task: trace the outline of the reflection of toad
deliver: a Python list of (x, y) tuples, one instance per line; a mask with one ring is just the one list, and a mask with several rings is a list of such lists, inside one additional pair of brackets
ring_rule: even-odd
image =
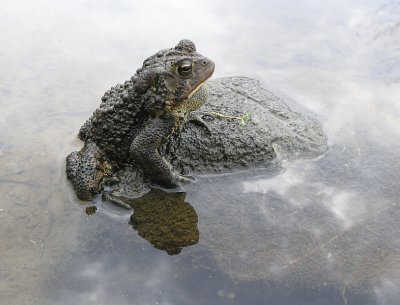
[(138, 165), (151, 181), (168, 188), (173, 188), (190, 179), (179, 174), (160, 154), (159, 148), (192, 112), (204, 104), (207, 99), (207, 91), (203, 84), (212, 74), (214, 70), (214, 62), (196, 52), (195, 44), (188, 40), (181, 40), (175, 48), (162, 50), (145, 60), (143, 65), (131, 79), (110, 89), (103, 97), (101, 105), (81, 128), (79, 134), (80, 139), (85, 140), (85, 147), (80, 151), (71, 153), (67, 158), (67, 176), (72, 183), (78, 197), (83, 200), (91, 200), (100, 190), (100, 186), (105, 176), (110, 176), (116, 169), (133, 164)]
[(168, 254), (173, 255), (179, 254), (184, 247), (196, 244), (199, 239), (199, 232), (197, 227), (198, 219), (197, 213), (191, 205), (185, 201), (186, 193), (168, 193), (157, 189), (153, 189), (148, 193), (140, 198), (132, 199), (127, 199), (108, 194), (104, 194), (104, 199), (120, 205), (128, 205), (135, 210), (130, 219), (130, 223), (140, 236), (148, 241), (155, 247), (161, 250), (165, 250)]

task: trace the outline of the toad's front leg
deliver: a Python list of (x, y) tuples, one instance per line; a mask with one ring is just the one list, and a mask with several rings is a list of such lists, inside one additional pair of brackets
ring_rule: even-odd
[(144, 173), (150, 180), (159, 184), (162, 186), (170, 188), (178, 187), (181, 182), (191, 180), (182, 176), (173, 170), (171, 165), (160, 155), (159, 149), (163, 142), (169, 137), (180, 122), (181, 118), (168, 114), (151, 120), (149, 120), (144, 128), (135, 138), (131, 144), (130, 149), (130, 155), (135, 162), (141, 167)]

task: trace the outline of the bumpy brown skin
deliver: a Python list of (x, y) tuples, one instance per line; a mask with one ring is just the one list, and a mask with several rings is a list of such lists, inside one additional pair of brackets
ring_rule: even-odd
[(165, 187), (175, 187), (186, 179), (175, 172), (159, 153), (159, 147), (171, 134), (189, 112), (201, 106), (205, 101), (192, 102), (189, 97), (194, 90), (211, 76), (214, 70), (214, 62), (196, 52), (195, 44), (188, 40), (181, 40), (175, 48), (162, 50), (145, 60), (142, 66), (131, 79), (112, 88), (103, 95), (101, 105), (81, 128), (79, 134), (80, 139), (85, 140), (85, 147), (79, 152), (73, 152), (67, 158), (67, 175), (80, 199), (89, 200), (99, 192), (102, 177), (106, 176), (110, 168), (123, 167), (127, 164), (135, 163), (140, 166), (147, 177), (152, 181)]

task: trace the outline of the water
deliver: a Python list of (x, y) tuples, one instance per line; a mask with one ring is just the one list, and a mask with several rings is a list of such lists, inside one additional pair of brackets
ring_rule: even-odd
[[(225, 1), (149, 1), (143, 2), (122, 1), (3, 1), (0, 16), (0, 106), (0, 193), (0, 304), (376, 304), (400, 304), (400, 213), (398, 200), (400, 193), (400, 120), (399, 86), (400, 76), (400, 3), (396, 1), (231, 1), (228, 6)], [(314, 112), (319, 118), (329, 139), (330, 149), (318, 159), (287, 162), (283, 171), (246, 172), (220, 177), (199, 177), (198, 183), (188, 187), (185, 200), (197, 216), (199, 237), (196, 244), (181, 248), (180, 254), (169, 256), (165, 250), (157, 249), (129, 224), (130, 213), (99, 202), (97, 212), (90, 216), (84, 213), (87, 204), (77, 200), (65, 177), (64, 158), (69, 152), (80, 148), (81, 144), (75, 137), (81, 125), (98, 105), (100, 97), (110, 87), (129, 78), (146, 57), (163, 48), (173, 46), (182, 38), (192, 38), (201, 53), (213, 59), (217, 66), (215, 77), (243, 75), (259, 79), (268, 88), (288, 98), (293, 108)]]

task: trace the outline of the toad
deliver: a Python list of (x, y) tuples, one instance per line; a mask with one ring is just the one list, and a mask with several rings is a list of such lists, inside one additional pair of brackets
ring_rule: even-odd
[(102, 98), (100, 106), (84, 124), (81, 128), (78, 135), (85, 143), (83, 148), (78, 152), (73, 152), (66, 157), (66, 173), (74, 188), (79, 200), (90, 200), (100, 191), (102, 182), (105, 177), (109, 177), (118, 169), (133, 165), (140, 168), (147, 179), (156, 184), (168, 188), (175, 188), (191, 179), (182, 175), (169, 164), (160, 153), (160, 146), (191, 116), (191, 112), (202, 106), (206, 101), (208, 96), (205, 81), (210, 78), (214, 71), (214, 62), (198, 53), (193, 42), (189, 40), (181, 40), (174, 48), (166, 49), (160, 51), (145, 60), (142, 66), (131, 79), (108, 90)]

